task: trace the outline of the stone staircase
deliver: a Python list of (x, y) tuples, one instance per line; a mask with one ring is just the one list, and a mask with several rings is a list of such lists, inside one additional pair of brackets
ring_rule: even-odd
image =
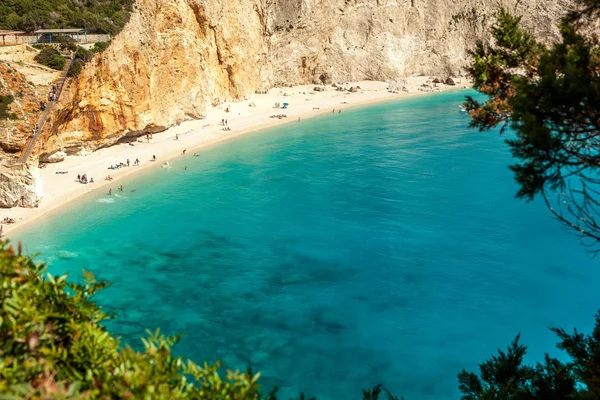
[(75, 58), (71, 56), (61, 78), (56, 93), (56, 100), (49, 102), (46, 108), (38, 120), (37, 123), (38, 128), (30, 138), (22, 154), (20, 161), (21, 167), (25, 167), (26, 164), (31, 154), (37, 143), (42, 131), (43, 131), (44, 125), (53, 109), (53, 108), (60, 99), (61, 94), (69, 72)]

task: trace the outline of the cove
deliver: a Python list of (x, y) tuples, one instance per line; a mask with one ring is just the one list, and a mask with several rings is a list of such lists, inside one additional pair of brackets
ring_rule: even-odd
[(472, 370), (499, 348), (505, 348), (518, 332), (529, 347), (529, 361), (541, 360), (544, 352), (557, 355), (552, 326), (589, 331), (600, 302), (597, 286), (600, 268), (575, 237), (561, 230), (541, 202), (526, 203), (513, 198), (517, 187), (507, 166), (512, 162), (506, 143), (497, 133), (479, 133), (467, 128), (469, 118), (457, 110), (466, 92), (454, 92), (390, 102), (310, 119), (253, 134), (172, 161), (170, 169), (158, 169), (122, 181), (125, 190), (110, 196), (98, 192), (68, 205), (66, 209), (42, 219), (13, 236), (50, 265), (52, 274), (69, 273), (72, 279), (82, 279), (81, 269), (92, 270), (97, 278), (115, 282), (97, 300), (117, 317), (107, 327), (134, 346), (147, 329), (186, 334), (177, 351), (197, 361), (222, 359), (229, 367), (242, 369), (250, 362), (266, 387), (277, 385), (284, 400), (303, 391), (320, 399), (359, 399), (361, 389), (381, 382), (399, 397), (429, 400), (459, 398), (456, 375), (463, 367)]

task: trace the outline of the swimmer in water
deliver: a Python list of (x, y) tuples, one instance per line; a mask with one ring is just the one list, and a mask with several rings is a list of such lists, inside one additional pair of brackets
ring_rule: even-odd
[(188, 168), (189, 167), (185, 166), (184, 170), (187, 170)]

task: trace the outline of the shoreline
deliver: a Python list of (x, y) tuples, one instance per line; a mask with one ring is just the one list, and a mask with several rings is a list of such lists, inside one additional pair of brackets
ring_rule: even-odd
[[(116, 188), (119, 181), (152, 168), (160, 168), (164, 162), (182, 156), (182, 151), (186, 149), (186, 156), (191, 158), (193, 153), (257, 131), (307, 119), (340, 110), (437, 93), (417, 91), (418, 87), (426, 81), (427, 77), (408, 78), (408, 92), (392, 93), (387, 91), (388, 83), (371, 81), (352, 83), (363, 88), (359, 93), (338, 92), (333, 89), (323, 92), (312, 92), (313, 84), (280, 89), (275, 87), (266, 94), (257, 94), (246, 100), (226, 103), (212, 110), (204, 119), (183, 122), (153, 136), (148, 144), (144, 136), (135, 146), (120, 144), (98, 150), (86, 156), (71, 156), (60, 162), (48, 165), (43, 169), (38, 169), (39, 178), (44, 186), (44, 195), (38, 208), (19, 208), (4, 209), (4, 215), (16, 219), (16, 224), (2, 225), (5, 238), (28, 227), (39, 218), (60, 210), (74, 200), (109, 186)], [(109, 170), (107, 166), (128, 160), (132, 163), (138, 157), (141, 165)], [(96, 182), (83, 185), (76, 181), (76, 175), (85, 173)], [(462, 86), (443, 86), (439, 92), (465, 90)], [(276, 102), (290, 102), (290, 107), (286, 109), (277, 109), (272, 106)], [(232, 131), (222, 131), (221, 119), (227, 119)], [(287, 119), (268, 118), (274, 114), (287, 114)], [(157, 162), (150, 161), (153, 153), (157, 155)], [(105, 175), (111, 175), (114, 180), (106, 181)], [(57, 171), (69, 171), (61, 176)], [(253, 102), (256, 107), (248, 107)], [(224, 110), (228, 105), (230, 112)]]

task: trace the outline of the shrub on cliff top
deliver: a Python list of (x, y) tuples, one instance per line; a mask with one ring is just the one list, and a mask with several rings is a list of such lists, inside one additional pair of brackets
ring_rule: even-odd
[(92, 50), (94, 53), (98, 53), (104, 51), (109, 46), (109, 42), (98, 42), (96, 43), (95, 43), (92, 49)]
[(60, 70), (64, 69), (66, 63), (66, 59), (55, 49), (50, 47), (46, 47), (37, 54), (34, 59), (39, 63), (53, 69)]

